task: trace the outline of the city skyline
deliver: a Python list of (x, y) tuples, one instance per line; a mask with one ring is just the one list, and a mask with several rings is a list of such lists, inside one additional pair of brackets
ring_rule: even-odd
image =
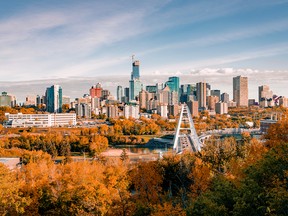
[(288, 0), (252, 0), (248, 2), (219, 0), (215, 1), (144, 1), (127, 1), (123, 2), (115, 1), (85, 1), (85, 3), (77, 1), (14, 1), (0, 1), (0, 72), (2, 82), (20, 82), (32, 80), (72, 79), (79, 77), (98, 77), (104, 74), (111, 77), (115, 75), (129, 76), (131, 72), (130, 63), (131, 55), (135, 54), (137, 59), (141, 60), (141, 76), (171, 74), (176, 75), (217, 76), (218, 80), (223, 80), (223, 76), (254, 75), (263, 75), (268, 78), (262, 84), (272, 85), (268, 79), (277, 79), (282, 81), (287, 72), (288, 44), (287, 36), (288, 30)]
[[(95, 77), (95, 80), (88, 78), (75, 78), (65, 79), (43, 80), (39, 80), (19, 82), (0, 82), (1, 92), (5, 91), (12, 95), (16, 96), (17, 102), (23, 103), (25, 101), (25, 97), (31, 95), (44, 95), (47, 87), (55, 84), (61, 86), (63, 90), (63, 96), (69, 96), (72, 100), (76, 98), (80, 98), (84, 95), (91, 94), (91, 87), (100, 84), (105, 89), (109, 90), (113, 96), (117, 97), (117, 86), (122, 86), (123, 88), (129, 87), (129, 78), (131, 74), (125, 76), (109, 77), (105, 76)], [(180, 85), (191, 84), (195, 84), (201, 82), (206, 82), (211, 86), (211, 90), (220, 90), (221, 94), (225, 92), (229, 94), (231, 101), (233, 98), (233, 79), (234, 75), (233, 74), (223, 77), (220, 82), (218, 77), (213, 76), (201, 75), (197, 76), (189, 74), (190, 75), (178, 75), (180, 80)], [(259, 93), (258, 90), (259, 86), (268, 85), (275, 95), (287, 97), (287, 86), (288, 74), (280, 80), (272, 79), (273, 83), (265, 82), (265, 76), (259, 77), (258, 73), (254, 73), (253, 76), (248, 76), (248, 98), (258, 100)], [(154, 75), (152, 79), (151, 76), (144, 75), (141, 79), (143, 83), (143, 89), (150, 85), (155, 85), (156, 83), (160, 83), (164, 84), (168, 81), (170, 77), (177, 76), (174, 74), (166, 74), (164, 75)], [(269, 76), (269, 72), (265, 75)]]

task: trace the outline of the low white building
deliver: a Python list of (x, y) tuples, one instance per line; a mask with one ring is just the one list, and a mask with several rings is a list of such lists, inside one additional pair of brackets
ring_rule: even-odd
[(124, 116), (125, 118), (129, 118), (131, 117), (135, 119), (138, 119), (139, 117), (139, 105), (125, 105), (124, 108)]
[(5, 113), (5, 115), (7, 119), (6, 127), (43, 127), (72, 126), (76, 125), (76, 114), (74, 113), (60, 113), (50, 114), (52, 113), (46, 114), (24, 114), (20, 113), (16, 114)]

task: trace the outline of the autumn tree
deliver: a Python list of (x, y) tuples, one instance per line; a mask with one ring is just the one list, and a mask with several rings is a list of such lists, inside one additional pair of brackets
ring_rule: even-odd
[(98, 156), (104, 151), (108, 148), (108, 139), (106, 137), (99, 135), (95, 136), (94, 135), (92, 142), (89, 143), (89, 149), (91, 153), (94, 156), (92, 157), (96, 157)]
[(30, 200), (29, 197), (22, 196), (20, 190), (22, 183), (22, 182), (17, 179), (17, 175), (18, 171), (10, 171), (4, 164), (0, 163), (0, 214), (3, 215), (14, 215), (23, 214), (25, 211), (25, 207), (30, 204)]

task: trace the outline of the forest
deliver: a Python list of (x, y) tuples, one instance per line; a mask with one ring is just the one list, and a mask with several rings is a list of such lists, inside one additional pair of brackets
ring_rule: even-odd
[[(50, 138), (32, 135), (27, 132), (18, 137), (2, 141), (0, 151), (1, 156), (20, 156), (23, 164), (16, 170), (10, 170), (0, 163), (0, 215), (155, 215), (281, 215), (288, 215), (288, 121), (284, 119), (270, 127), (267, 134), (260, 140), (253, 139), (249, 134), (243, 134), (242, 139), (237, 142), (233, 137), (222, 140), (212, 138), (208, 141), (200, 152), (194, 153), (187, 152), (180, 155), (168, 154), (156, 161), (131, 163), (124, 150), (119, 159), (112, 159), (101, 157), (101, 152), (108, 142), (103, 129), (95, 134), (90, 131), (91, 137), (86, 138), (84, 130), (78, 136), (71, 134), (66, 136), (59, 134), (46, 135)], [(53, 151), (58, 153), (73, 145), (73, 138), (80, 146), (89, 143), (90, 151), (95, 155), (94, 160), (76, 162), (67, 157), (59, 164), (55, 164), (53, 160)], [(56, 150), (43, 152), (42, 149), (48, 148), (52, 139), (55, 144)], [(66, 142), (66, 147), (61, 145)], [(85, 132), (89, 135), (89, 130)]]

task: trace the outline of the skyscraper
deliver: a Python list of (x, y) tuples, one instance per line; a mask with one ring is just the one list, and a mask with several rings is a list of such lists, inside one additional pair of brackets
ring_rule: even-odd
[(129, 93), (129, 101), (135, 100), (136, 96), (138, 96), (140, 91), (142, 90), (142, 84), (140, 80), (140, 71), (139, 73), (140, 62), (138, 60), (134, 61), (134, 56), (132, 59), (132, 67), (131, 80), (129, 82), (130, 86)]
[(221, 101), (227, 103), (229, 102), (229, 94), (225, 92), (221, 94)]
[(221, 94), (220, 90), (211, 90), (210, 92), (211, 96), (217, 96), (220, 101), (221, 98)]
[(164, 84), (167, 86), (168, 86), (171, 92), (173, 91), (178, 93), (179, 96), (179, 77), (169, 77), (169, 80)]
[(235, 104), (239, 107), (240, 106), (248, 106), (248, 79), (247, 77), (237, 76), (238, 77), (233, 77), (233, 101), (237, 103)]
[(92, 98), (96, 97), (100, 98), (101, 96), (102, 90), (103, 90), (101, 85), (102, 84), (98, 83), (90, 88), (90, 95)]
[(62, 111), (62, 88), (58, 85), (54, 85), (52, 86), (47, 88), (46, 93), (46, 110), (51, 113), (61, 113)]
[(197, 94), (198, 106), (200, 110), (206, 110), (206, 101), (207, 89), (206, 82), (201, 82), (196, 84)]
[(117, 100), (121, 102), (123, 95), (123, 87), (121, 86), (117, 86)]
[(139, 68), (140, 66), (140, 62), (137, 60), (135, 60), (132, 64), (132, 69), (131, 80), (138, 79), (140, 79), (140, 72)]

